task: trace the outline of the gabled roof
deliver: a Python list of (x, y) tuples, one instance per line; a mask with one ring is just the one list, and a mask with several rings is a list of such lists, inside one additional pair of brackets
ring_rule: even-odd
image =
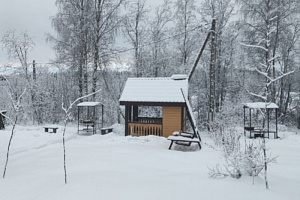
[(138, 102), (159, 103), (185, 103), (184, 99), (181, 92), (181, 87), (187, 94), (188, 90), (188, 81), (185, 75), (177, 75), (172, 77), (150, 78), (128, 78), (121, 96), (120, 100), (120, 104), (123, 105), (127, 104), (129, 102)]
[(244, 103), (244, 106), (248, 108), (257, 109), (266, 109), (264, 108), (271, 109), (275, 109), (280, 108), (274, 103), (258, 102), (255, 102), (251, 103)]

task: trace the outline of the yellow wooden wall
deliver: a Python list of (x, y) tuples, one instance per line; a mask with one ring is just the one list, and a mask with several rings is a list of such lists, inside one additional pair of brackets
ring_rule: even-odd
[(181, 107), (163, 107), (163, 136), (166, 137), (170, 136), (175, 131), (179, 131), (181, 128)]

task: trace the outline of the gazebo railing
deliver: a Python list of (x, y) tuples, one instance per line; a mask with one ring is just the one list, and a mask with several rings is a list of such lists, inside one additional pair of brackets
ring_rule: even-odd
[(136, 121), (140, 123), (151, 124), (162, 124), (162, 118), (158, 118), (144, 117), (138, 117), (138, 121)]
[(129, 122), (128, 125), (128, 131), (129, 135), (136, 136), (144, 136), (151, 135), (162, 136), (162, 124), (147, 123), (133, 122)]

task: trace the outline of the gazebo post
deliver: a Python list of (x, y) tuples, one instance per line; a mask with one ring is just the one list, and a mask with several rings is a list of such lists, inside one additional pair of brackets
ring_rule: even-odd
[(185, 123), (184, 125), (185, 121), (184, 115), (185, 117), (184, 108), (186, 107), (181, 107), (181, 131), (185, 131), (187, 130), (183, 130), (185, 126)]
[(80, 111), (80, 107), (76, 107), (78, 108), (78, 114), (77, 112), (78, 117), (77, 115), (78, 119), (77, 117), (78, 125), (77, 131), (78, 129), (77, 134), (79, 134), (79, 125), (80, 121), (79, 123), (80, 118), (79, 120), (80, 114), (79, 115)]
[(246, 136), (245, 123), (245, 106), (243, 106), (244, 116), (244, 136)]
[(131, 106), (126, 105), (125, 108), (125, 136), (128, 136), (129, 135), (128, 126), (128, 122), (131, 121)]
[[(250, 123), (249, 127), (251, 127), (252, 127), (252, 121), (251, 108), (249, 108), (249, 113)], [(250, 128), (249, 133), (250, 131), (250, 139), (252, 136), (252, 132), (251, 128)], [(253, 131), (254, 132), (254, 128)], [(255, 134), (256, 133), (254, 133), (254, 134)]]
[(250, 121), (250, 127), (252, 127), (251, 116), (251, 108), (249, 108)]
[(138, 106), (133, 106), (133, 121), (136, 122), (138, 121)]
[(278, 137), (278, 120), (277, 116), (278, 112), (278, 109), (275, 109), (275, 113), (276, 117), (275, 115), (276, 123), (276, 140)]
[(101, 119), (101, 128), (103, 128), (104, 120), (103, 116), (104, 114), (104, 106), (105, 105), (101, 104), (101, 116), (102, 114)]
[(269, 113), (270, 115), (269, 110), (271, 109), (266, 108), (267, 110), (267, 117), (268, 125), (267, 123), (268, 129), (268, 139), (269, 137), (269, 120), (270, 122), (269, 117)]
[(94, 106), (93, 120), (93, 125), (94, 123), (93, 128), (93, 134), (97, 133), (96, 132), (96, 114), (95, 116), (96, 112), (96, 106)]
[(89, 107), (87, 107), (87, 108), (86, 120), (90, 120), (88, 119), (87, 118), (89, 115)]

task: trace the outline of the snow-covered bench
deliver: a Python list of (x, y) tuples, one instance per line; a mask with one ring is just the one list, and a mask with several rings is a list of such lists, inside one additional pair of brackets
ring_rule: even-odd
[(46, 133), (47, 131), (48, 133), (49, 129), (52, 129), (52, 133), (56, 133), (58, 131), (55, 131), (59, 128), (55, 126), (44, 126), (43, 128), (44, 128)]
[(178, 132), (174, 132), (173, 135), (168, 137), (168, 141), (169, 139), (171, 142), (170, 147), (169, 145), (169, 150), (171, 149), (174, 142), (177, 144), (188, 146), (189, 146), (193, 143), (197, 143), (198, 144), (200, 149), (201, 149), (200, 139), (196, 137), (193, 137), (193, 135), (189, 133), (183, 133), (185, 132), (180, 133)]
[(105, 128), (101, 128), (101, 134), (103, 135), (108, 133), (113, 132), (113, 128), (109, 127)]

